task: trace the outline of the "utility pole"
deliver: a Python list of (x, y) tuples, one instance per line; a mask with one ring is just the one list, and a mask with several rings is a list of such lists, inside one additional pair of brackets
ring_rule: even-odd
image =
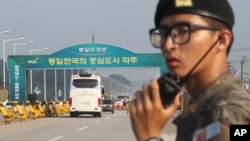
[(246, 57), (242, 55), (241, 68), (241, 83), (242, 87), (244, 87), (243, 82), (244, 84), (244, 74), (243, 70)]

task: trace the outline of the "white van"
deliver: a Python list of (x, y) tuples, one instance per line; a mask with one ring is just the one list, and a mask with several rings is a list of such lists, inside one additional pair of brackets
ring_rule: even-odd
[(95, 117), (101, 117), (102, 115), (102, 98), (101, 96), (103, 92), (104, 94), (104, 89), (101, 84), (101, 77), (97, 74), (81, 74), (77, 75), (72, 75), (71, 80), (70, 90), (69, 99), (70, 113), (70, 117), (78, 117), (79, 115), (86, 114), (91, 114)]

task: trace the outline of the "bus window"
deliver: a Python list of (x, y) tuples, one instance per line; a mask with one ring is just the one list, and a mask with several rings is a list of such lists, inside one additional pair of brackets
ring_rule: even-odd
[(98, 81), (97, 80), (89, 79), (74, 79), (73, 82), (73, 86), (75, 86), (77, 88), (94, 88), (98, 85)]

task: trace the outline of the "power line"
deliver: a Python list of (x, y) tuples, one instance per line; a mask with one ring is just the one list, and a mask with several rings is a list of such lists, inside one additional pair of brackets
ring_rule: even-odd
[[(243, 60), (236, 60), (238, 61), (234, 60), (232, 61), (227, 61), (230, 62), (241, 62)], [(250, 60), (245, 60), (245, 62), (250, 61)]]
[(246, 48), (233, 49), (232, 48), (231, 52), (235, 52), (240, 51), (250, 50), (250, 47), (244, 47)]

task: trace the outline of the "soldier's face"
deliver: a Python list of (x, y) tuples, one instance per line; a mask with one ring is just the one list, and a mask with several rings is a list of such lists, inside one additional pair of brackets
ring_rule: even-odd
[[(175, 74), (181, 77), (185, 76), (195, 65), (216, 40), (219, 37), (212, 34), (210, 33), (215, 31), (199, 29), (194, 28), (189, 31), (189, 36), (188, 42), (187, 42), (183, 44), (179, 44), (174, 42), (175, 35), (180, 36), (185, 35), (184, 38), (186, 38), (186, 34), (188, 34), (186, 31), (181, 28), (180, 30), (177, 30), (178, 34), (172, 34), (172, 37), (168, 35), (166, 38), (165, 44), (163, 48), (161, 50), (165, 58), (168, 69)], [(206, 27), (211, 27), (206, 21), (204, 18), (198, 15), (190, 14), (180, 14), (176, 15), (168, 16), (164, 18), (163, 18), (160, 24), (160, 27), (172, 27), (177, 24), (182, 23), (188, 23), (196, 25), (198, 25)], [(211, 63), (211, 59), (213, 59), (213, 53), (209, 53), (205, 58), (198, 66), (193, 72), (193, 74), (198, 72), (205, 68)], [(180, 37), (175, 37), (178, 38)]]

